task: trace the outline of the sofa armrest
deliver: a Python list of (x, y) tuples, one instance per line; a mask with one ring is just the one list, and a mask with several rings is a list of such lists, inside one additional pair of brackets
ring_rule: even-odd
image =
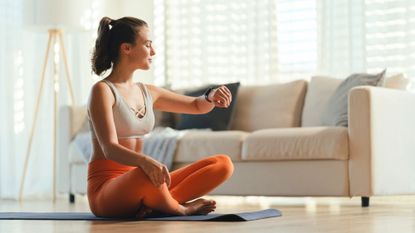
[(57, 164), (57, 191), (61, 193), (67, 193), (73, 191), (72, 183), (71, 178), (74, 175), (70, 173), (73, 171), (73, 165), (69, 157), (70, 151), (70, 145), (77, 134), (81, 132), (89, 131), (89, 125), (87, 119), (87, 105), (75, 106), (65, 105), (59, 108), (58, 126)]
[(71, 106), (63, 106), (59, 109), (58, 130), (58, 139), (57, 144), (58, 142), (57, 149), (58, 152), (57, 157), (57, 178), (56, 176), (57, 184), (57, 191), (61, 193), (68, 193), (70, 189), (69, 158), (69, 146), (72, 139), (72, 110)]
[(362, 86), (354, 88), (349, 92), (349, 141), (350, 161), (349, 166), (350, 196), (359, 196), (411, 194), (415, 194), (415, 141), (414, 137), (415, 133), (415, 93), (377, 87)]

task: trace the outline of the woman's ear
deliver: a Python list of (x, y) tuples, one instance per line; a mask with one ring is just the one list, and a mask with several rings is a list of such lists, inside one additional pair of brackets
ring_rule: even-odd
[(129, 43), (122, 43), (120, 47), (120, 51), (126, 54), (129, 54), (132, 48), (132, 45)]

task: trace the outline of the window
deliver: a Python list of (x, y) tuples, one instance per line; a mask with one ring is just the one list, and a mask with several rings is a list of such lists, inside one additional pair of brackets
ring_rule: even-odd
[(316, 71), (317, 63), (317, 15), (316, 2), (308, 0), (279, 0), (277, 7), (277, 27), (278, 47), (279, 81), (289, 81), (293, 79), (302, 79), (306, 78)]
[(366, 62), (368, 71), (376, 71), (387, 68), (390, 73), (398, 72), (404, 72), (410, 77), (415, 77), (415, 2), (410, 0), (391, 1), (369, 0), (365, 0), (365, 6), (366, 10), (365, 14), (366, 22)]
[(306, 78), (316, 70), (317, 62), (317, 25), (316, 2), (307, 0), (296, 0), (260, 1), (238, 0), (225, 1), (215, 0), (206, 0), (184, 1), (176, 0), (168, 1), (158, 0), (155, 4), (155, 38), (161, 38), (155, 45), (159, 52), (155, 59), (155, 71), (156, 83), (166, 82), (174, 87), (180, 87), (200, 85), (206, 83), (218, 83), (240, 81), (245, 84), (254, 84), (281, 81), (288, 81), (299, 78)]

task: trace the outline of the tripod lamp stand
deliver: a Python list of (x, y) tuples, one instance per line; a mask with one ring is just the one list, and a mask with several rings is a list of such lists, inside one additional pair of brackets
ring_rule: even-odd
[(59, 29), (54, 28), (48, 30), (48, 40), (46, 52), (42, 68), (40, 83), (37, 95), (35, 110), (30, 133), (29, 142), (27, 147), (23, 171), (20, 184), (19, 195), (19, 200), (22, 200), (25, 182), (33, 139), (34, 134), (36, 127), (36, 123), (38, 115), (45, 81), (46, 71), (50, 59), (49, 55), (53, 46), (53, 78), (52, 86), (54, 95), (53, 108), (53, 139), (52, 143), (53, 147), (53, 154), (52, 161), (53, 165), (52, 183), (53, 189), (52, 198), (54, 202), (56, 199), (56, 158), (57, 150), (56, 143), (57, 131), (58, 107), (60, 79), (59, 78), (59, 62), (60, 52), (62, 52), (65, 70), (67, 86), (69, 88), (69, 92), (72, 106), (75, 104), (75, 100), (73, 91), (71, 77), (70, 79), (69, 69), (65, 47), (63, 41), (63, 32)]

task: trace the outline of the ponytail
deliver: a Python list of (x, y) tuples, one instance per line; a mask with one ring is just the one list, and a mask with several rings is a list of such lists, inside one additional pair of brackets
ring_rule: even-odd
[(98, 31), (98, 35), (95, 44), (95, 46), (92, 57), (92, 69), (95, 74), (100, 75), (106, 70), (110, 68), (111, 68), (111, 60), (109, 52), (109, 45), (110, 29), (110, 25), (112, 21), (113, 20), (108, 17), (103, 17), (100, 22), (99, 24)]

